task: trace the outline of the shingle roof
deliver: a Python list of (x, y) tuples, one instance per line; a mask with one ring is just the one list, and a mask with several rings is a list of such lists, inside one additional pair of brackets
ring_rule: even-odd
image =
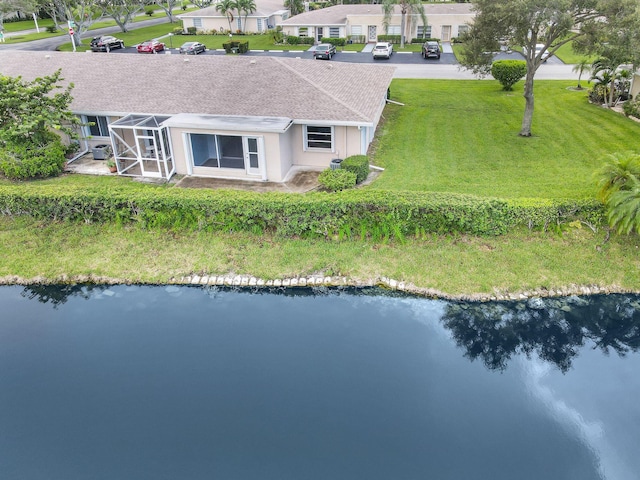
[(0, 73), (14, 77), (20, 75), (26, 80), (54, 73), (58, 69), (62, 69), (63, 83), (74, 82), (72, 110), (78, 113), (89, 113), (109, 115), (122, 115), (130, 113), (165, 114), (191, 113), (200, 114), (286, 117), (296, 120), (367, 123), (374, 121), (380, 107), (380, 103), (392, 79), (394, 67), (308, 60), (292, 58), (204, 55), (187, 57), (175, 54), (146, 55), (122, 53), (80, 53), (9, 51), (0, 51)]
[[(337, 5), (321, 9), (309, 11), (292, 17), (282, 22), (281, 25), (300, 25), (304, 26), (311, 25), (343, 25), (347, 23), (347, 17), (354, 15), (383, 15), (382, 5), (378, 4), (354, 4), (352, 5)], [(427, 20), (430, 16), (443, 15), (473, 15), (472, 4), (466, 3), (449, 3), (445, 4), (423, 4)], [(394, 5), (394, 15), (401, 15), (400, 6)]]
[[(284, 6), (284, 0), (256, 0), (256, 10), (247, 16), (250, 17), (254, 17), (258, 16), (262, 17), (269, 16), (276, 12), (288, 10)], [(178, 15), (178, 18), (188, 18), (219, 17), (226, 18), (226, 16), (220, 13), (220, 11), (216, 10), (216, 3), (206, 8)]]

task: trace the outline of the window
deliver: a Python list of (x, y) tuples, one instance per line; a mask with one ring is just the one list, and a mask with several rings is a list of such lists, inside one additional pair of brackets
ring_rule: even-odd
[(258, 32), (262, 32), (263, 30), (263, 19), (261, 18), (257, 18), (257, 30)]
[(206, 134), (194, 134), (193, 132), (190, 136), (193, 164), (197, 167), (224, 168), (245, 169), (242, 136), (233, 136)]
[(362, 35), (362, 26), (360, 25), (353, 25), (355, 26), (351, 26), (351, 34), (354, 35)]
[(242, 20), (240, 16), (238, 16), (237, 21), (237, 28), (238, 30), (242, 30)]
[(298, 30), (298, 36), (301, 37), (307, 37), (308, 35), (308, 27), (300, 27)]
[(193, 21), (193, 26), (197, 28), (202, 28), (202, 19), (200, 18), (194, 18)]
[(340, 36), (340, 28), (338, 27), (330, 27), (329, 30), (329, 37), (332, 38), (339, 38)]
[(304, 150), (317, 149), (324, 149), (334, 151), (333, 144), (333, 126), (304, 126)]
[(420, 25), (417, 28), (417, 37), (420, 38), (431, 38), (431, 26), (429, 25), (426, 26)]
[(387, 31), (388, 35), (400, 35), (401, 33), (401, 26), (399, 25), (389, 25), (388, 29)]
[(108, 123), (109, 124), (108, 118), (104, 116), (83, 116), (83, 122), (92, 124), (85, 127), (85, 136), (102, 137), (109, 137)]
[(459, 25), (458, 28), (458, 36), (462, 36), (468, 33), (469, 27), (468, 25)]

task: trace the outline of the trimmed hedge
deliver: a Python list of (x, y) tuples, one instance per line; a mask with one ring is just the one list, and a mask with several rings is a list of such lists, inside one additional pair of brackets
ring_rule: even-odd
[(306, 37), (290, 36), (286, 36), (286, 43), (290, 45), (296, 45), (300, 44), (304, 45), (305, 44), (312, 45), (316, 42), (315, 41), (314, 37)]
[(238, 54), (242, 54), (248, 52), (249, 48), (249, 41), (231, 41), (229, 42), (223, 43), (223, 47), (226, 53), (228, 54), (233, 52), (233, 49), (237, 49)]
[(285, 237), (331, 237), (341, 232), (364, 238), (401, 238), (412, 235), (463, 233), (477, 235), (500, 235), (520, 226), (532, 228), (558, 228), (561, 223), (582, 220), (598, 226), (603, 222), (603, 205), (595, 200), (504, 200), (457, 194), (361, 190), (347, 190), (337, 193), (288, 194), (275, 192), (263, 193), (222, 190), (191, 190), (146, 186), (142, 188), (108, 187), (92, 189), (45, 184), (15, 185), (0, 185), (0, 214), (11, 216), (23, 215), (50, 221), (115, 222), (120, 224), (137, 223), (146, 228), (174, 228), (225, 232), (246, 231), (259, 234), (265, 232)]
[(340, 168), (356, 174), (356, 183), (360, 183), (364, 181), (368, 177), (369, 173), (369, 161), (367, 155), (356, 155), (345, 158), (341, 163)]
[(400, 44), (401, 42), (401, 36), (399, 35), (378, 35), (378, 37), (377, 41), (380, 42), (389, 42), (393, 44)]
[(501, 83), (504, 91), (511, 91), (515, 83), (525, 77), (526, 73), (526, 61), (522, 60), (497, 60), (492, 63), (491, 72), (492, 76)]
[(320, 43), (326, 43), (331, 44), (337, 47), (346, 45), (346, 39), (344, 38), (338, 38), (322, 37)]
[(356, 184), (357, 175), (354, 173), (345, 169), (329, 169), (322, 171), (318, 178), (319, 183), (328, 190), (334, 192), (343, 190), (354, 187)]

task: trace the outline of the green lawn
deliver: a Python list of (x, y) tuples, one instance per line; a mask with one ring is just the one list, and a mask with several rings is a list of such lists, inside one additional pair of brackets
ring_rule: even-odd
[(578, 54), (574, 52), (573, 48), (571, 43), (567, 43), (559, 48), (555, 55), (566, 64), (576, 64), (582, 60), (583, 58), (587, 58), (591, 64), (598, 57), (592, 56), (587, 56), (582, 54)]
[(566, 88), (576, 84), (568, 81), (537, 81), (535, 87), (536, 103), (533, 124), (533, 136), (529, 138), (518, 137), (524, 108), (521, 81), (512, 92), (503, 92), (497, 81), (394, 80), (391, 86), (391, 99), (406, 104), (401, 106), (391, 104), (386, 107), (373, 158), (375, 164), (384, 167), (385, 171), (370, 188), (401, 190), (455, 192), (509, 198), (522, 197), (571, 198), (593, 197), (595, 191), (591, 177), (602, 155), (612, 152), (639, 148), (640, 124), (614, 112), (589, 104), (586, 99), (586, 91), (574, 91)]
[[(26, 20), (15, 22), (3, 23), (3, 28), (5, 32), (15, 32), (25, 30), (35, 29), (35, 24), (33, 20)], [(38, 19), (38, 25), (41, 30), (45, 30), (47, 26), (53, 25), (53, 19)]]

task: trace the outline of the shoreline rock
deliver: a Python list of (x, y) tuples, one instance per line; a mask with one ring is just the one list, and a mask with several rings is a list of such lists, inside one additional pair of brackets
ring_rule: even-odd
[(172, 278), (163, 283), (141, 282), (90, 275), (69, 276), (65, 275), (52, 279), (45, 278), (40, 276), (27, 279), (16, 276), (0, 277), (0, 286), (18, 285), (25, 286), (38, 284), (43, 285), (68, 284), (120, 285), (185, 285), (222, 286), (253, 289), (278, 287), (287, 288), (312, 288), (316, 286), (329, 287), (351, 287), (356, 288), (377, 287), (426, 298), (454, 301), (486, 302), (493, 301), (524, 301), (537, 298), (559, 298), (563, 297), (614, 294), (640, 294), (640, 292), (618, 286), (584, 285), (572, 285), (550, 289), (542, 287), (519, 292), (501, 291), (497, 290), (491, 293), (450, 294), (433, 288), (417, 286), (413, 284), (385, 277), (365, 280), (340, 276), (313, 275), (266, 280), (249, 275), (232, 274), (228, 275), (194, 275)]

